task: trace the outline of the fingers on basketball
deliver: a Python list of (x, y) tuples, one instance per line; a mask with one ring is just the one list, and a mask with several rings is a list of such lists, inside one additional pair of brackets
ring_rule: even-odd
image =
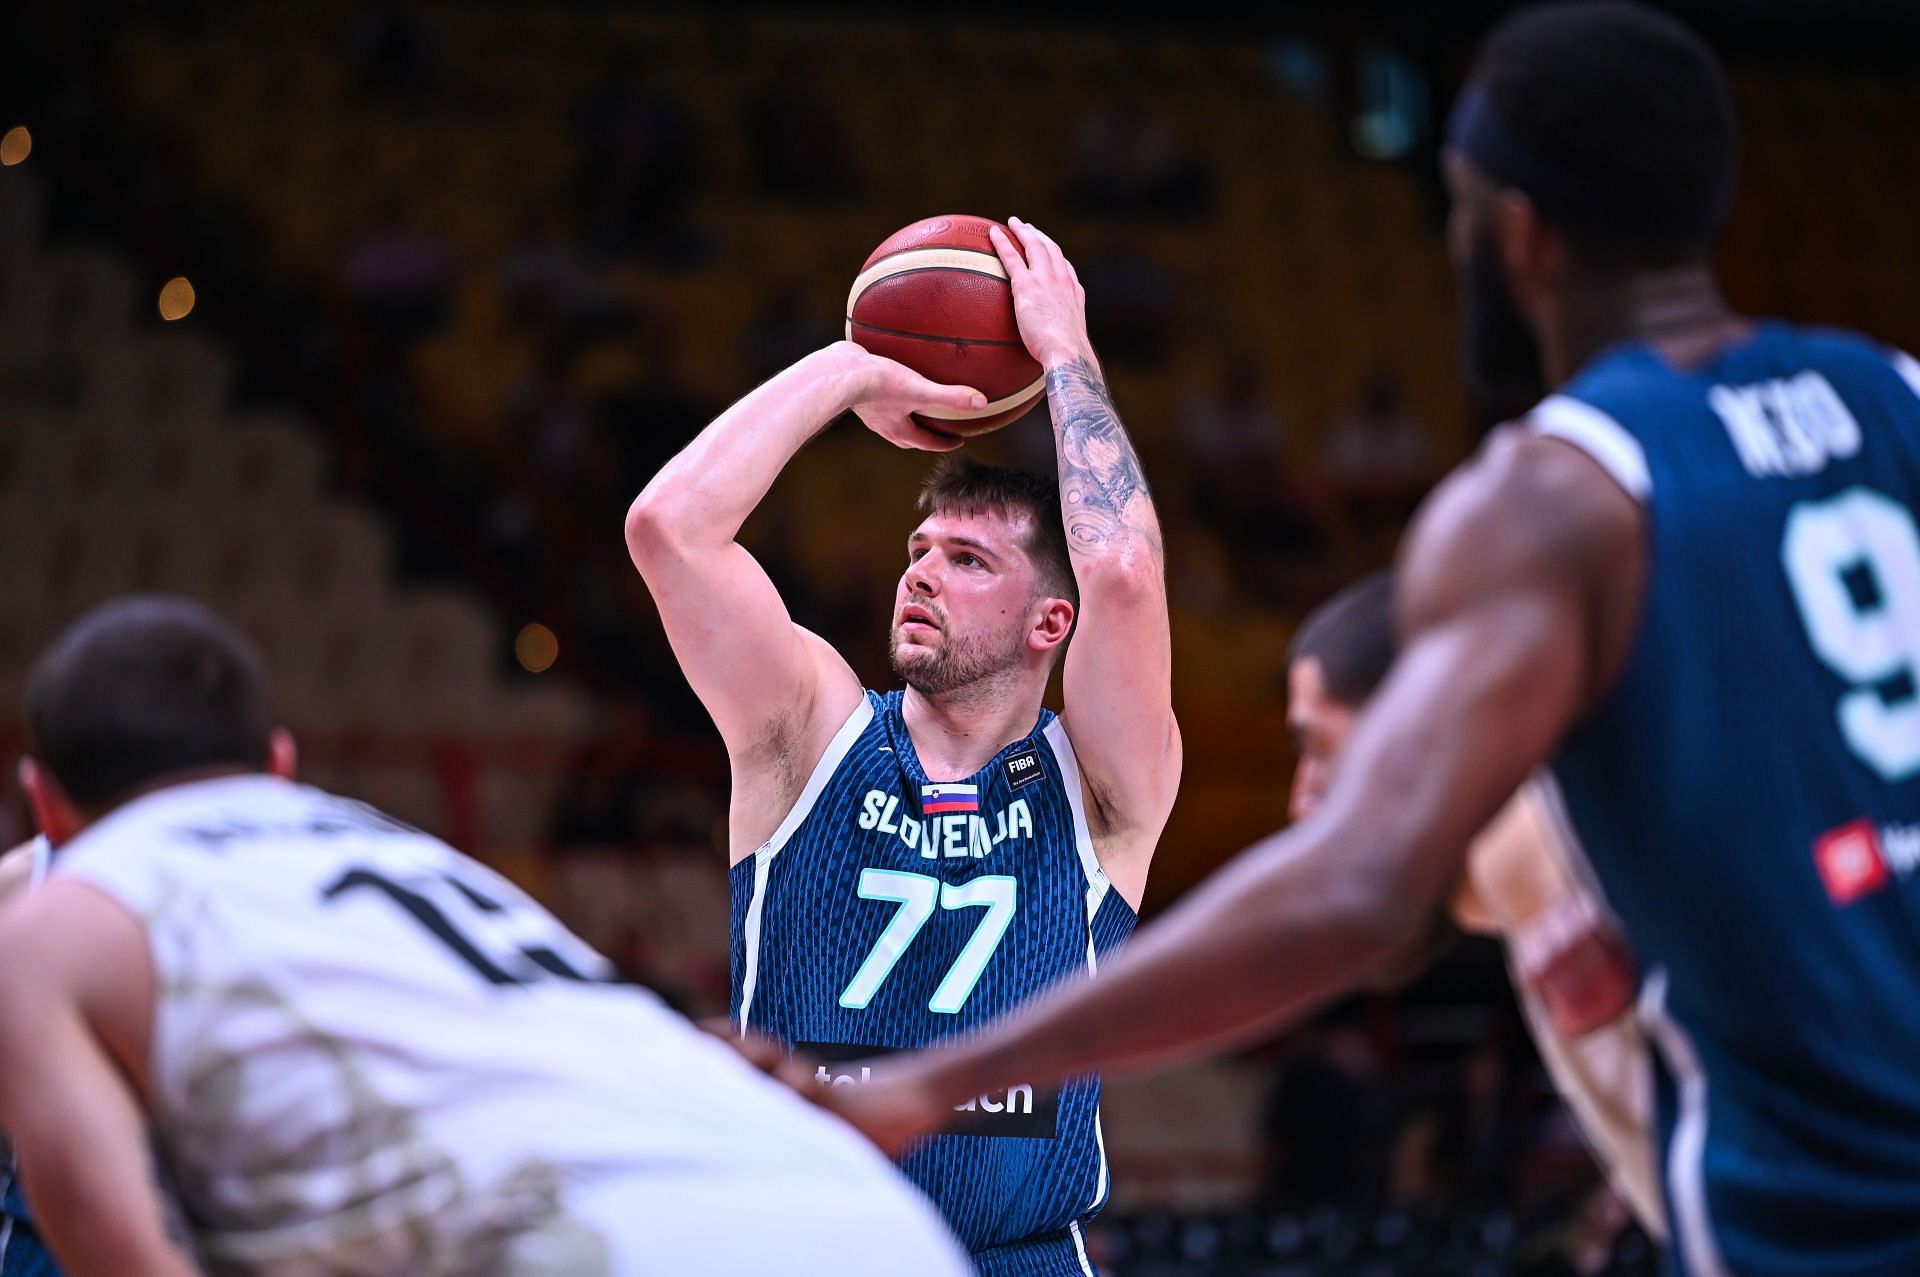
[(988, 228), (988, 235), (1011, 281), (1017, 281), (1027, 274), (1030, 269), (1027, 259), (1006, 232), (997, 225)]
[(1072, 277), (1072, 270), (1057, 242), (1038, 227), (1017, 218), (1010, 218), (1009, 223), (1020, 236), (1029, 262), (1035, 270), (1057, 275)]
[(984, 407), (987, 401), (984, 394), (971, 386), (943, 384), (921, 377), (920, 393), (925, 407), (943, 407), (961, 410), (976, 410)]
[(965, 443), (965, 439), (958, 435), (929, 428), (921, 423), (917, 415), (905, 408), (861, 407), (855, 413), (871, 428), (900, 447), (931, 452), (953, 451)]
[(916, 448), (932, 452), (948, 452), (956, 450), (964, 445), (965, 439), (959, 436), (926, 428), (917, 424), (910, 424), (908, 430)]

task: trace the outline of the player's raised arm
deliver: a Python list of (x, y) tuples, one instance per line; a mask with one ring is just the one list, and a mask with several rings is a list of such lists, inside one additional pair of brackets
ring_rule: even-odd
[(55, 882), (8, 910), (0, 931), (0, 950), (11, 957), (0, 965), (0, 1119), (15, 1144), (38, 1225), (69, 1277), (192, 1277), (197, 1270), (167, 1236), (145, 1130), (127, 1060), (144, 1057), (154, 991), (151, 959), (138, 923), (124, 910), (87, 885)]
[(1637, 620), (1645, 569), (1640, 509), (1587, 459), (1556, 440), (1493, 444), (1486, 460), (1442, 487), (1416, 526), (1400, 572), (1401, 655), (1359, 723), (1321, 807), (1308, 820), (1248, 851), (1139, 936), (1094, 979), (1065, 986), (974, 1039), (904, 1062), (893, 1076), (831, 1096), (831, 1103), (886, 1145), (941, 1122), (943, 1107), (1016, 1077), (1045, 1079), (1180, 1055), (1275, 1023), (1343, 992), (1423, 938), (1458, 877), (1468, 843), (1595, 697), (1618, 676)]
[(656, 600), (674, 652), (737, 762), (757, 755), (778, 757), (797, 747), (812, 722), (830, 717), (836, 726), (858, 700), (859, 686), (850, 668), (825, 642), (796, 626), (766, 572), (736, 540), (740, 528), (794, 454), (837, 416), (853, 408), (876, 433), (903, 447), (940, 451), (959, 446), (912, 423), (911, 412), (930, 407), (969, 409), (985, 402), (976, 390), (937, 385), (848, 341), (812, 353), (735, 403), (660, 471), (630, 507), (626, 522), (627, 548)]
[(1080, 598), (1079, 616), (1063, 672), (1065, 720), (1085, 779), (1090, 820), (1103, 867), (1124, 898), (1138, 907), (1152, 853), (1172, 807), (1181, 772), (1181, 747), (1171, 705), (1171, 648), (1161, 528), (1138, 457), (1112, 402), (1086, 331), (1084, 290), (1058, 245), (1036, 228), (1015, 218), (1008, 221), (1021, 244), (1016, 248), (996, 226), (990, 233), (1010, 278), (1021, 335), (1046, 371), (1066, 535)]

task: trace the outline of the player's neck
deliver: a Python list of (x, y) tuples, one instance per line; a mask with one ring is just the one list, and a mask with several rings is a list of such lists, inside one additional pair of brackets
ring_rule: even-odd
[(76, 808), (82, 830), (120, 809), (140, 799), (164, 790), (207, 781), (242, 776), (268, 776), (274, 774), (263, 769), (222, 764), (174, 771), (152, 779), (104, 803), (92, 807)]
[(987, 687), (977, 685), (932, 697), (908, 686), (903, 697), (902, 716), (922, 767), (932, 781), (961, 779), (976, 772), (1007, 745), (1029, 734), (1038, 715), (1044, 688), (1027, 688), (1022, 681)]
[(1577, 374), (1597, 354), (1620, 341), (1637, 340), (1651, 344), (1673, 363), (1685, 365), (1705, 357), (1744, 325), (1728, 306), (1708, 264), (1687, 264), (1582, 278), (1541, 334), (1541, 355), (1548, 386), (1558, 386)]

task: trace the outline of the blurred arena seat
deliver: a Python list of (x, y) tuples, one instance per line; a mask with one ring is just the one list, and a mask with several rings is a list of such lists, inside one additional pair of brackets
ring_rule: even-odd
[[(539, 367), (542, 336), (503, 290), (499, 266), (530, 212), (577, 208), (587, 146), (578, 112), (614, 54), (631, 62), (636, 90), (682, 114), (699, 141), (702, 171), (686, 192), (685, 214), (712, 249), (687, 261), (634, 248), (594, 252), (593, 282), (607, 300), (680, 337), (663, 357), (691, 402), (723, 405), (748, 383), (740, 353), (762, 297), (786, 285), (831, 329), (857, 264), (885, 232), (938, 208), (1030, 215), (1070, 247), (1085, 276), (1134, 259), (1164, 274), (1176, 299), (1164, 361), (1109, 359), (1116, 398), (1154, 475), (1178, 469), (1180, 405), (1243, 356), (1258, 361), (1287, 428), (1283, 455), (1304, 476), (1320, 462), (1327, 429), (1368, 376), (1390, 373), (1447, 460), (1470, 446), (1457, 368), (1453, 291), (1432, 197), (1409, 168), (1354, 160), (1326, 106), (1285, 88), (1252, 42), (1200, 34), (1029, 22), (1016, 43), (981, 18), (748, 14), (720, 25), (696, 13), (438, 6), (418, 11), (441, 51), (434, 91), (446, 106), (380, 103), (357, 91), (337, 8), (249, 10), (194, 37), (156, 25), (123, 34), (116, 55), (134, 105), (170, 127), (213, 195), (250, 210), (291, 283), (325, 292), (375, 206), (390, 199), (454, 254), (449, 314), (406, 358), (429, 436), (507, 476), (526, 467), (511, 403)], [(1749, 69), (1739, 75), (1748, 183), (1727, 242), (1727, 275), (1737, 302), (1803, 319), (1848, 319), (1920, 346), (1920, 318), (1899, 291), (1859, 284), (1920, 266), (1920, 243), (1899, 199), (1836, 199), (1836, 189), (1906, 190), (1914, 180), (1885, 143), (1916, 103), (1912, 87), (1867, 74)], [(1218, 778), (1176, 811), (1157, 890), (1177, 891), (1197, 865), (1262, 833), (1280, 804), (1247, 799), (1285, 770), (1285, 742), (1248, 763), (1232, 721), (1280, 721), (1280, 660), (1291, 621), (1351, 567), (1337, 541), (1323, 576), (1296, 573), (1287, 589), (1234, 589), (1232, 604), (1273, 618), (1247, 635), (1177, 590), (1176, 633), (1185, 635), (1178, 685), (1192, 776)], [(791, 567), (823, 601), (868, 588), (845, 569), (894, 537), (908, 510), (877, 508), (869, 494), (910, 487), (905, 468), (878, 449), (848, 446), (820, 465), (805, 453), (750, 527), (778, 526)], [(1213, 198), (1191, 218), (1104, 217), (1075, 206), (1061, 176), (1103, 85), (1154, 82), (1154, 126), (1207, 172)], [(870, 177), (857, 201), (794, 199), (758, 190), (743, 116), (765, 92), (790, 92), (792, 65), (820, 67), (803, 85), (843, 138), (848, 171)], [(44, 270), (0, 277), (61, 317), (49, 331), (20, 333), (21, 350), (98, 349), (70, 336), (125, 317), (129, 281), (99, 254), (60, 252)], [(139, 368), (153, 361), (149, 340), (132, 342), (94, 415), (119, 416), (128, 401), (190, 417), (221, 391), (211, 355), (164, 395)], [(1170, 519), (1188, 561), (1213, 561), (1231, 583), (1249, 550), (1202, 518)], [(885, 62), (899, 82), (968, 83), (971, 91), (897, 94), (839, 69)], [(369, 570), (375, 553), (352, 530), (340, 534), (349, 574)], [(624, 337), (603, 336), (601, 367), (631, 364)]]
[[(0, 193), (0, 545), (0, 693), (17, 705), (31, 661), (67, 621), (107, 597), (131, 591), (174, 591), (204, 600), (250, 632), (267, 659), (278, 712), (308, 740), (308, 757), (322, 776), (408, 820), (443, 831), (463, 824), (481, 852), (508, 853), (541, 839), (561, 757), (595, 722), (586, 695), (555, 673), (534, 686), (504, 674), (505, 644), (493, 614), (465, 590), (413, 585), (397, 577), (392, 539), (379, 514), (325, 491), (329, 461), (319, 436), (283, 413), (232, 408), (232, 363), (214, 339), (154, 330), (158, 321), (135, 319), (135, 273), (109, 251), (47, 246), (38, 239), (44, 195), (33, 182), (10, 173)], [(496, 785), (484, 753), (488, 741), (521, 748)], [(450, 795), (445, 751), (466, 754), (461, 795)]]
[[(1182, 337), (1201, 352), (1176, 377), (1118, 362), (1111, 373), (1131, 426), (1146, 448), (1169, 445), (1177, 406), (1195, 376), (1218, 376), (1225, 347), (1255, 351), (1269, 362), (1302, 460), (1316, 454), (1315, 435), (1368, 370), (1392, 369), (1456, 454), (1465, 442), (1450, 357), (1452, 320), (1440, 247), (1411, 176), (1347, 160), (1324, 113), (1278, 89), (1249, 45), (1205, 37), (1039, 25), (1013, 48), (983, 21), (748, 16), (722, 30), (690, 14), (440, 8), (421, 11), (443, 53), (441, 91), (462, 103), (459, 111), (390, 112), (356, 98), (331, 9), (259, 15), (195, 38), (137, 29), (119, 44), (128, 83), (142, 108), (173, 124), (216, 192), (252, 208), (295, 277), (322, 281), (347, 249), (376, 192), (397, 196), (460, 256), (456, 311), (413, 357), (439, 436), (477, 446), (503, 429), (505, 395), (530, 365), (526, 338), (499, 299), (495, 265), (522, 210), (568, 206), (581, 157), (571, 114), (611, 46), (641, 56), (648, 89), (675, 100), (700, 131), (709, 178), (693, 196), (702, 228), (718, 241), (711, 263), (693, 269), (607, 262), (606, 283), (634, 307), (666, 314), (689, 339), (674, 350), (675, 370), (699, 399), (724, 404), (745, 384), (737, 353), (758, 296), (793, 280), (814, 312), (837, 317), (856, 264), (888, 230), (940, 206), (1027, 214), (1049, 226), (1086, 264), (1114, 245), (1116, 228), (1065, 203), (1058, 179), (1075, 122), (1097, 102), (1087, 85), (1120, 82), (1150, 66), (1170, 105), (1164, 127), (1217, 177), (1213, 211), (1190, 224), (1140, 226), (1122, 245), (1174, 273), (1179, 288), (1219, 304)], [(862, 173), (916, 172), (914, 183), (880, 182), (856, 205), (770, 199), (753, 188), (738, 115), (785, 65), (872, 65), (877, 58), (907, 81), (944, 82), (957, 64), (974, 69), (977, 94), (888, 95), (854, 75), (812, 77)], [(1252, 671), (1212, 662), (1195, 676), (1243, 686)], [(706, 56), (723, 40), (738, 56)], [(802, 558), (837, 557), (806, 546)]]

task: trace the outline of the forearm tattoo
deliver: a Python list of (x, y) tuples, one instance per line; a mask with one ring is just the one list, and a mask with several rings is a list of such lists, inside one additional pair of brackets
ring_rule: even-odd
[(1048, 392), (1056, 426), (1060, 489), (1068, 543), (1073, 552), (1101, 553), (1117, 542), (1142, 537), (1158, 558), (1161, 551), (1158, 525), (1151, 506), (1151, 493), (1130, 440), (1117, 415), (1101, 375), (1089, 359), (1079, 358), (1055, 368), (1048, 374)]

